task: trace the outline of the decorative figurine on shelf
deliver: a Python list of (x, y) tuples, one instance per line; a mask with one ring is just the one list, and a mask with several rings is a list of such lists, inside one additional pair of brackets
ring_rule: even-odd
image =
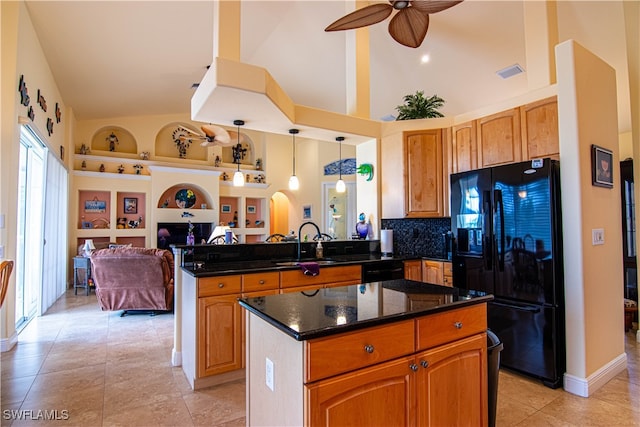
[(140, 156), (142, 160), (149, 160), (150, 152), (148, 151), (144, 151), (140, 153)]
[(79, 154), (84, 155), (86, 155), (90, 153), (90, 149), (83, 143), (80, 148), (79, 150)]
[(247, 173), (246, 176), (246, 182), (249, 183), (251, 182), (251, 175)]
[(82, 170), (86, 170), (87, 166), (86, 161), (83, 160), (81, 164), (81, 168)]
[(255, 182), (258, 183), (264, 183), (266, 182), (266, 178), (264, 174), (258, 174), (254, 179)]
[(227, 173), (225, 172), (223, 172), (222, 176), (221, 174), (221, 179), (224, 181), (228, 181), (229, 177)]
[(122, 174), (125, 170), (124, 166), (121, 163), (118, 168), (118, 170), (117, 168), (119, 174)]
[(99, 172), (105, 172), (105, 168), (104, 164), (101, 164), (99, 168)]
[(161, 206), (161, 208), (167, 208), (169, 204), (170, 200), (167, 198), (163, 203)]
[(115, 147), (119, 142), (118, 138), (117, 137), (113, 131), (112, 131), (110, 135), (105, 139), (108, 143), (109, 141), (109, 151), (113, 152), (114, 150), (115, 152)]
[(369, 233), (369, 225), (365, 222), (366, 218), (365, 214), (364, 213), (360, 213), (359, 217), (359, 221), (356, 225), (356, 231), (359, 238), (360, 239), (366, 239)]
[(141, 173), (142, 168), (143, 170), (143, 165), (140, 164), (136, 164), (132, 167), (135, 169), (135, 173), (136, 175), (140, 175)]
[(220, 156), (216, 155), (216, 156), (214, 160), (214, 165), (215, 167), (219, 167), (221, 162), (221, 160)]
[(190, 220), (188, 222), (188, 233), (186, 243), (188, 245), (194, 245), (195, 243), (195, 239), (193, 231), (194, 227)]
[(262, 170), (262, 160), (261, 158), (257, 158), (256, 161), (255, 166), (258, 171)]
[(126, 223), (127, 219), (124, 217), (122, 218), (117, 218), (117, 223), (116, 228), (119, 229), (125, 229), (126, 227)]

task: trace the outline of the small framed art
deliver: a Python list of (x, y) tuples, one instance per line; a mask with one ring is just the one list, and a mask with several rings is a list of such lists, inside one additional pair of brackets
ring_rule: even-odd
[(136, 214), (138, 210), (137, 207), (138, 198), (126, 198), (125, 196), (124, 201), (124, 213), (127, 214)]
[(613, 188), (613, 153), (609, 150), (592, 144), (592, 185), (609, 188)]

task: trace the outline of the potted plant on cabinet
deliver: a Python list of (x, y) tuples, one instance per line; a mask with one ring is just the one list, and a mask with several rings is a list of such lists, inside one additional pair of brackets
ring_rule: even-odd
[(399, 113), (396, 120), (404, 120), (445, 117), (444, 115), (437, 110), (443, 106), (445, 102), (443, 99), (436, 95), (429, 97), (425, 97), (423, 91), (416, 91), (416, 93), (404, 96), (404, 104), (396, 107), (396, 109)]

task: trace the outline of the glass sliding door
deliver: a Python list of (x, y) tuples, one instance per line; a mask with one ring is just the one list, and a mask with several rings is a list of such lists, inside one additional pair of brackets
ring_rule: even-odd
[(42, 278), (43, 224), (44, 190), (45, 162), (44, 157), (46, 153), (44, 146), (34, 133), (24, 126), (21, 131), (19, 168), (17, 253), (16, 260), (16, 329), (20, 330), (32, 317), (38, 314), (40, 293)]

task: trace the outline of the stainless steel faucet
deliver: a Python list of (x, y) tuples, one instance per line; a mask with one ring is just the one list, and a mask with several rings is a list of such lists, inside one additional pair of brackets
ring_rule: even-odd
[(318, 238), (322, 238), (322, 234), (318, 225), (311, 221), (308, 221), (301, 224), (298, 231), (297, 255), (297, 261), (301, 260), (301, 243), (302, 237), (301, 232), (304, 226), (306, 225), (310, 225), (314, 226), (317, 232), (317, 236)]

